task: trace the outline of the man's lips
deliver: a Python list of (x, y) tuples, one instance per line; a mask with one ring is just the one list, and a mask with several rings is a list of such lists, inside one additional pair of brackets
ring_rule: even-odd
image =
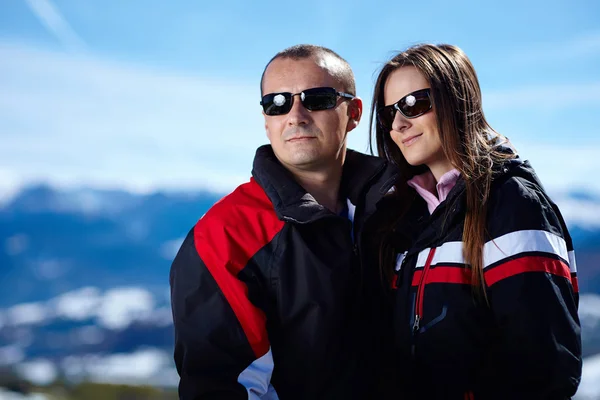
[(311, 139), (315, 139), (317, 137), (311, 136), (299, 136), (297, 137), (293, 137), (285, 140), (289, 142), (298, 141), (307, 140)]

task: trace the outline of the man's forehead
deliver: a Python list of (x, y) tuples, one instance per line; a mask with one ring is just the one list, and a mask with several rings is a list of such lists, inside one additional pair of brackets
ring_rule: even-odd
[(337, 86), (336, 81), (326, 68), (322, 67), (317, 59), (311, 58), (294, 59), (290, 58), (280, 58), (273, 60), (267, 68), (265, 72), (263, 84), (265, 93), (275, 91), (283, 91), (302, 90), (313, 87), (324, 86)]

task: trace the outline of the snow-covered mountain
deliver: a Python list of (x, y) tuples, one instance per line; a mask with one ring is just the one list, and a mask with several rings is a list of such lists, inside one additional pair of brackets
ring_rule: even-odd
[(0, 306), (43, 300), (65, 292), (89, 286), (105, 289), (118, 286), (140, 285), (161, 291), (168, 281), (168, 270), (175, 251), (191, 227), (220, 196), (209, 193), (158, 193), (139, 195), (126, 192), (85, 190), (57, 191), (44, 185), (24, 190), (0, 208), (0, 269), (2, 276), (0, 283)]
[(583, 348), (586, 356), (584, 360), (582, 380), (575, 400), (596, 400), (600, 399), (600, 295), (594, 294), (583, 294), (580, 300), (580, 316), (582, 328), (582, 336)]
[(176, 377), (172, 360), (173, 334), (172, 321), (167, 290), (157, 294), (140, 287), (123, 287), (102, 291), (94, 287), (87, 287), (40, 302), (19, 304), (0, 310), (0, 366), (13, 366), (28, 379), (40, 384), (48, 383), (59, 377), (77, 380), (85, 378), (96, 381), (167, 385), (174, 385)]

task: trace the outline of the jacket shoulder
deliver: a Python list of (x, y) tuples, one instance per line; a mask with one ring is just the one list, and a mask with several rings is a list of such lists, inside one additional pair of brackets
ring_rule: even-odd
[[(216, 202), (196, 224), (193, 229), (193, 238), (196, 248), (202, 257), (210, 259), (220, 264), (238, 260), (242, 263), (252, 257), (258, 250), (271, 241), (276, 234), (283, 228), (284, 222), (279, 219), (270, 200), (262, 188), (255, 180), (251, 179), (250, 181), (239, 186), (231, 193)], [(238, 265), (239, 269), (244, 265)]]
[(490, 233), (492, 237), (515, 231), (526, 230), (543, 230), (563, 236), (563, 230), (566, 229), (559, 214), (558, 208), (551, 200), (542, 188), (536, 183), (519, 176), (512, 176), (499, 183), (492, 189), (488, 211)]
[(275, 215), (274, 207), (267, 195), (260, 185), (252, 178), (250, 181), (240, 185), (233, 191), (216, 202), (200, 219), (197, 223), (196, 227), (205, 225), (220, 224), (227, 225), (234, 224), (238, 224), (241, 217), (247, 217), (249, 213), (258, 213), (256, 212), (271, 214)]

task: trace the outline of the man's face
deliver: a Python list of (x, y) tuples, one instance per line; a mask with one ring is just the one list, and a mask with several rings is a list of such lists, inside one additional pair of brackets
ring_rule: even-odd
[[(336, 106), (330, 110), (310, 111), (303, 107), (299, 94), (293, 97), (293, 105), (289, 113), (283, 115), (271, 116), (264, 114), (266, 132), (278, 160), (291, 171), (314, 171), (323, 170), (329, 166), (343, 162), (345, 154), (345, 142), (346, 134), (357, 126), (362, 110), (361, 99), (347, 100), (338, 97)], [(304, 90), (319, 87), (332, 87), (341, 92), (344, 91), (337, 81), (324, 69), (318, 66), (312, 58), (296, 60), (287, 58), (279, 58), (271, 62), (265, 73), (263, 83), (263, 94), (284, 92), (299, 93)]]

